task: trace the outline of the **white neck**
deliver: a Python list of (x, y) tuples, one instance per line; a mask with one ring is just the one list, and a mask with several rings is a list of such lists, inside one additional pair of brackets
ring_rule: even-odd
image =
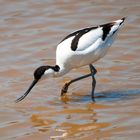
[(59, 65), (60, 69), (58, 72), (55, 72), (54, 70), (54, 77), (59, 77), (64, 75), (69, 72), (69, 69), (64, 68), (66, 67), (60, 66)]

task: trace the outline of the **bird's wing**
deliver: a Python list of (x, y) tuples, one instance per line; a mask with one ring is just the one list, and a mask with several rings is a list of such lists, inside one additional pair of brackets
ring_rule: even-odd
[(83, 51), (92, 45), (98, 40), (101, 39), (103, 43), (104, 42), (111, 36), (116, 33), (116, 32), (124, 21), (125, 18), (122, 18), (122, 19), (109, 23), (101, 25), (94, 27), (88, 27), (74, 32), (65, 37), (60, 43), (60, 44), (62, 43), (63, 45), (63, 43), (68, 45), (69, 46), (70, 46), (72, 51)]

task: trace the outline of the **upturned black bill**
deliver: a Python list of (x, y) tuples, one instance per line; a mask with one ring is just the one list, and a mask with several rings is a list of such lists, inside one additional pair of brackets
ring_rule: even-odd
[(16, 103), (21, 101), (22, 100), (28, 95), (31, 90), (35, 85), (35, 84), (39, 81), (35, 79), (32, 83), (27, 91), (20, 97), (16, 100), (15, 101)]

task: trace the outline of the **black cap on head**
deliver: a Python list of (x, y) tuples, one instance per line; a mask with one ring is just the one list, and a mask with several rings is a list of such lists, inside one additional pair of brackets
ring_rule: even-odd
[(37, 80), (39, 80), (47, 69), (49, 69), (49, 66), (41, 66), (35, 70), (34, 74), (34, 78)]

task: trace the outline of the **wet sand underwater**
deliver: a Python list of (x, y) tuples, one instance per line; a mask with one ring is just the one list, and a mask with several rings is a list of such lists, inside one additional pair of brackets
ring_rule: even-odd
[[(0, 140), (87, 140), (139, 140), (140, 134), (140, 56), (140, 0), (132, 0), (116, 1), (112, 0), (86, 1), (82, 0), (80, 1), (44, 0), (40, 1), (36, 0), (21, 1), (17, 0), (0, 0), (0, 7), (0, 84)], [(61, 89), (64, 83), (74, 78), (89, 72), (88, 67), (84, 67), (74, 70), (62, 77), (55, 79), (47, 79), (39, 83), (22, 102), (17, 103), (13, 102), (25, 92), (32, 80), (33, 76), (33, 72), (38, 66), (46, 64), (51, 65), (55, 64), (55, 52), (57, 44), (68, 34), (78, 29), (89, 26), (94, 26), (118, 19), (125, 16), (128, 17), (123, 27), (119, 32), (116, 40), (105, 57), (94, 64), (98, 71), (96, 76), (97, 84), (95, 93), (96, 99), (93, 103), (90, 96), (91, 88), (91, 78), (80, 81), (70, 86), (68, 94), (65, 98), (60, 98)]]

